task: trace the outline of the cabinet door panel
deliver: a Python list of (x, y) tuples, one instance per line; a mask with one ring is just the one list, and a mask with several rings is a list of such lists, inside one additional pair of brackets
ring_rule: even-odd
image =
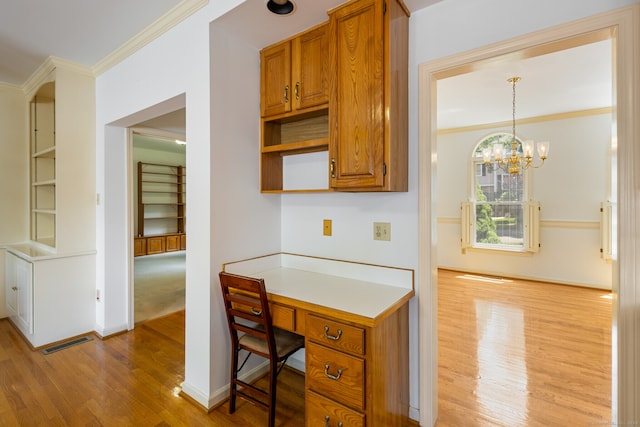
[(147, 238), (147, 254), (154, 254), (161, 253), (165, 252), (165, 236), (158, 236), (156, 237), (151, 237)]
[(328, 99), (328, 46), (329, 28), (327, 23), (318, 28), (305, 33), (292, 40), (292, 74), (293, 96), (297, 110), (327, 103)]
[(261, 107), (262, 117), (285, 113), (291, 111), (291, 102), (292, 89), (289, 85), (291, 80), (291, 72), (290, 68), (291, 60), (291, 43), (288, 41), (261, 50)]
[(5, 257), (5, 284), (6, 306), (9, 316), (16, 316), (18, 311), (18, 294), (16, 270), (16, 258), (13, 254), (6, 252)]
[(383, 20), (381, 3), (372, 0), (354, 3), (353, 7), (345, 7), (332, 16), (332, 34), (335, 39), (331, 45), (333, 49), (331, 58), (334, 62), (337, 75), (332, 86), (331, 110), (336, 114), (330, 115), (331, 124), (330, 157), (332, 163), (331, 186), (335, 188), (346, 188), (379, 187), (384, 185), (384, 123), (383, 99), (384, 89), (384, 66)]
[(33, 289), (32, 278), (33, 274), (32, 263), (16, 257), (16, 273), (18, 293), (17, 308), (17, 318), (22, 327), (31, 334), (34, 334), (33, 315)]
[(7, 308), (12, 319), (23, 332), (29, 334), (33, 334), (33, 287), (32, 283), (33, 271), (33, 267), (32, 263), (7, 252), (5, 262), (6, 271), (5, 274), (6, 284)]
[(168, 235), (170, 236), (166, 236), (166, 248), (165, 246), (166, 252), (181, 250), (180, 249), (180, 236), (178, 235)]

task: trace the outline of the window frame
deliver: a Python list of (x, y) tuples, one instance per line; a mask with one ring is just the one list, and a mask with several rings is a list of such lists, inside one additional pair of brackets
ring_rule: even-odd
[[(530, 169), (523, 170), (519, 173), (522, 177), (522, 187), (521, 200), (517, 201), (478, 201), (476, 189), (479, 184), (477, 173), (478, 168), (484, 169), (489, 167), (484, 164), (481, 147), (491, 144), (497, 139), (504, 145), (511, 141), (512, 135), (511, 133), (501, 131), (492, 133), (481, 138), (471, 151), (468, 176), (469, 180), (468, 196), (469, 206), (467, 212), (470, 229), (468, 233), (468, 247), (475, 249), (494, 251), (512, 252), (519, 253), (536, 252), (531, 244), (535, 242), (536, 250), (539, 245), (537, 235), (538, 228), (536, 223), (531, 223), (532, 209), (539, 209), (539, 204), (531, 201), (532, 178)], [(518, 206), (522, 211), (522, 243), (517, 245), (502, 243), (486, 243), (477, 241), (477, 211), (479, 204), (487, 204), (494, 206), (498, 204), (503, 205)], [(516, 135), (519, 152), (521, 152), (522, 140)], [(495, 176), (510, 176), (507, 172)], [(495, 170), (486, 173), (493, 174)]]

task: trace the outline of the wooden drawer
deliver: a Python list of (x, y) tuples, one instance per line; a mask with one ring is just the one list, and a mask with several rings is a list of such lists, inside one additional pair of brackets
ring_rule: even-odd
[(327, 319), (310, 314), (307, 318), (306, 327), (306, 336), (311, 340), (321, 343), (326, 346), (358, 355), (365, 355), (365, 329), (353, 326), (337, 321)]
[(294, 332), (296, 332), (296, 310), (293, 308), (276, 304), (270, 304), (270, 312), (272, 320), (272, 324), (277, 327)]
[(365, 416), (358, 412), (352, 410), (338, 403), (328, 399), (311, 391), (307, 391), (305, 400), (306, 424), (307, 427), (365, 427)]
[(309, 341), (306, 346), (306, 376), (307, 388), (334, 400), (338, 401), (356, 410), (363, 410), (365, 405), (365, 360), (334, 350)]

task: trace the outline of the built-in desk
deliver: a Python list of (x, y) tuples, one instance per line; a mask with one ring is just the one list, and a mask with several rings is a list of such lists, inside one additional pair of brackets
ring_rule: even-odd
[(224, 264), (223, 271), (264, 279), (271, 304), (271, 312), (274, 325), (306, 336), (305, 370), (306, 426), (407, 426), (409, 407), (409, 377), (408, 302), (414, 295), (414, 270), (290, 254), (280, 253), (262, 257)]

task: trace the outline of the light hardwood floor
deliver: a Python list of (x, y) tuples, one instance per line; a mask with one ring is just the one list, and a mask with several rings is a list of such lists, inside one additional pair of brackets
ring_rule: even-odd
[(518, 280), (494, 282), (452, 271), (440, 270), (438, 291), (439, 315), (439, 421), (436, 427), (481, 426), (541, 426), (550, 427), (611, 425), (611, 301), (609, 292), (547, 283)]
[[(442, 270), (439, 282), (439, 427), (510, 426), (587, 426), (610, 425), (611, 385), (611, 300), (602, 298), (607, 292), (573, 287), (521, 281), (494, 283), (455, 278), (461, 274)], [(264, 426), (267, 419), (266, 411), (239, 399), (237, 413), (229, 416), (226, 402), (209, 414), (178, 395), (184, 376), (184, 310), (136, 325), (135, 330), (101, 341), (97, 339), (46, 356), (32, 351), (7, 320), (0, 320), (0, 426)], [(277, 427), (296, 427), (304, 425), (304, 375), (285, 368), (278, 380)]]
[[(0, 320), (0, 425), (4, 427), (23, 426), (136, 426), (241, 426), (245, 427), (266, 425), (267, 414), (264, 410), (239, 399), (235, 415), (229, 415), (226, 402), (207, 415), (204, 410), (178, 395), (184, 376), (184, 310), (137, 325), (135, 330), (102, 341), (97, 339), (47, 355), (32, 351), (6, 319)], [(278, 383), (277, 427), (297, 427), (304, 424), (304, 376), (288, 368), (281, 372)]]

